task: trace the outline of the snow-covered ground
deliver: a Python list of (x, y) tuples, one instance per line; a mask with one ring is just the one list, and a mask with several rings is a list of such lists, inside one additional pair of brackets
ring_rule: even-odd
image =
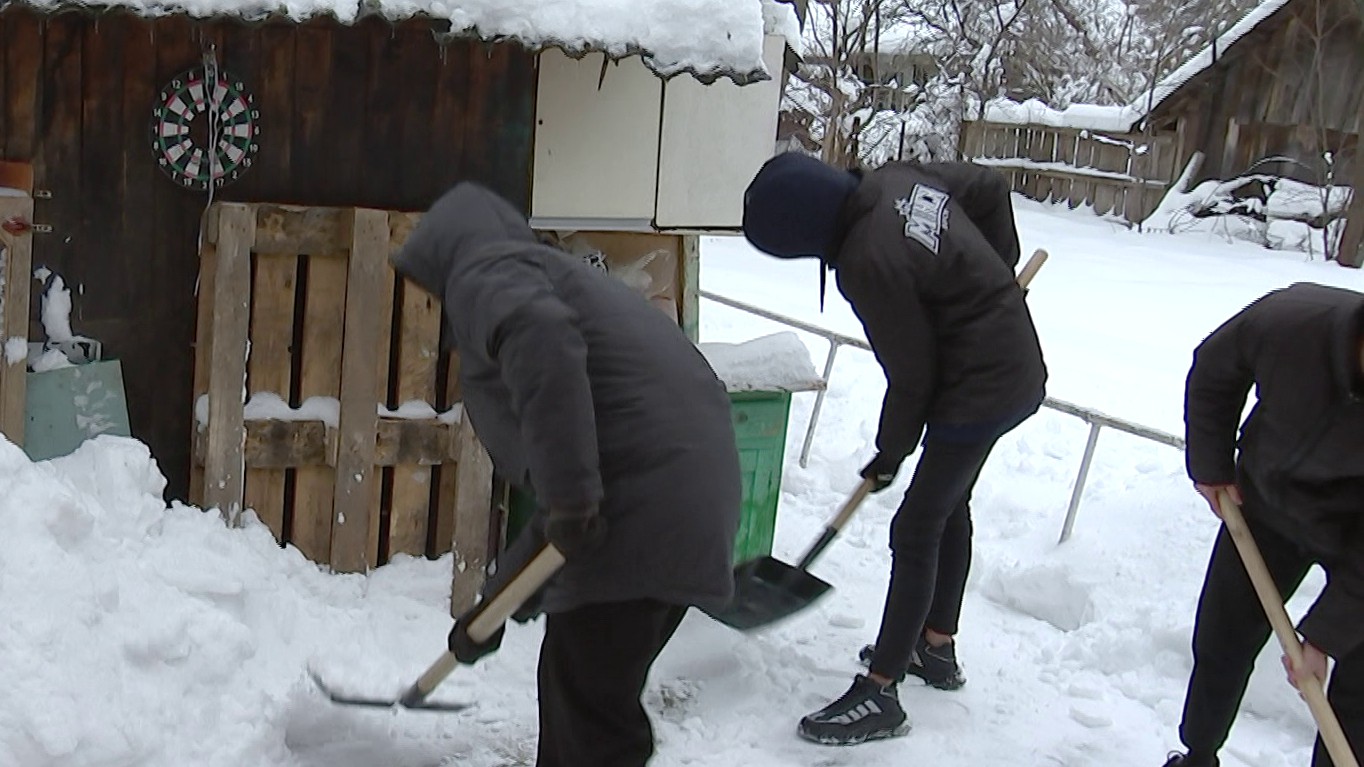
[[(434, 697), (480, 704), (459, 715), (338, 708), (319, 697), (304, 675), (309, 663), (351, 692), (394, 695), (439, 655), (445, 643), (450, 561), (401, 560), (368, 576), (323, 574), (292, 549), (280, 550), (260, 525), (228, 531), (214, 515), (157, 501), (163, 482), (140, 443), (102, 436), (67, 458), (37, 465), (0, 440), (0, 670), (0, 766), (238, 767), (460, 765), (484, 767), (533, 763), (536, 727), (534, 677), (541, 623), (510, 626), (501, 652), (475, 667), (458, 669)], [(953, 694), (908, 683), (900, 693), (915, 726), (908, 738), (840, 750), (807, 744), (793, 734), (797, 719), (843, 692), (856, 671), (856, 650), (874, 636), (889, 567), (887, 527), (914, 460), (894, 487), (867, 503), (813, 569), (837, 588), (818, 607), (765, 633), (746, 637), (693, 613), (658, 663), (647, 697), (660, 740), (657, 766), (932, 765), (1158, 766), (1176, 740), (1196, 595), (1216, 523), (1188, 486), (1179, 451), (1108, 430), (1102, 436), (1073, 539), (1055, 545), (1087, 431), (1078, 419), (1045, 410), (1002, 441), (981, 478), (974, 502), (976, 554), (958, 646), (969, 684)], [(1024, 251), (1046, 246), (1051, 256), (1028, 297), (1044, 341), (1054, 396), (1180, 434), (1182, 384), (1193, 346), (1213, 327), (1259, 294), (1300, 279), (1364, 288), (1360, 272), (1200, 235), (1137, 235), (1081, 212), (1056, 211), (1019, 199)], [(869, 452), (884, 381), (870, 354), (840, 351), (808, 469), (795, 462), (814, 394), (797, 394), (791, 422), (775, 553), (795, 559), (852, 489)], [(821, 315), (815, 264), (778, 262), (753, 253), (738, 239), (705, 242), (702, 287), (860, 337), (861, 327), (832, 285)], [(1307, 765), (1313, 727), (1305, 706), (1284, 680), (1270, 642), (1223, 760), (1227, 767)], [(703, 341), (741, 342), (786, 328), (706, 301), (701, 308)], [(1296, 618), (1321, 585), (1316, 572), (1289, 610)], [(820, 365), (826, 348), (818, 337), (801, 334)]]

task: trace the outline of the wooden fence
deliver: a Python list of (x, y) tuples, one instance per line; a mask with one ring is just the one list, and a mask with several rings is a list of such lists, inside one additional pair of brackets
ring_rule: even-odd
[(0, 432), (16, 445), (23, 446), (26, 426), (27, 338), (29, 325), (31, 266), (33, 231), (32, 227), (34, 206), (32, 196), (0, 196), (0, 225), (12, 221), (10, 226), (0, 226)]
[(397, 278), (387, 259), (415, 227), (419, 214), (349, 208), (310, 208), (263, 204), (215, 203), (206, 213), (202, 246), (195, 376), (196, 410), (191, 494), (195, 502), (234, 518), (246, 507), (254, 510), (280, 541), (295, 544), (304, 555), (337, 571), (364, 571), (383, 564), (395, 553), (434, 556), (456, 552), (452, 612), (472, 604), (491, 550), (495, 552), (491, 464), (477, 437), (460, 414), (456, 355), (440, 353), (442, 325), (440, 303), (412, 282)]
[(961, 150), (966, 160), (1000, 169), (1011, 177), (1014, 190), (1038, 201), (1066, 202), (1072, 209), (1089, 204), (1098, 215), (1114, 214), (1135, 225), (1151, 215), (1181, 170), (1176, 136), (1111, 133), (1047, 126), (965, 122), (961, 132)]

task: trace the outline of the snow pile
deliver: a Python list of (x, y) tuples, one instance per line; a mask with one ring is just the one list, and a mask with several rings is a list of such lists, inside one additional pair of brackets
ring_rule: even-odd
[(821, 388), (823, 384), (812, 363), (809, 350), (799, 336), (789, 331), (768, 335), (741, 343), (700, 343), (699, 347), (717, 374), (730, 391), (804, 391)]
[[(617, 58), (642, 51), (649, 66), (665, 76), (689, 70), (705, 77), (734, 73), (741, 80), (770, 75), (762, 60), (765, 17), (762, 0), (510, 0), (378, 0), (372, 3), (355, 0), (286, 0), (277, 3), (266, 0), (104, 0), (151, 15), (181, 11), (196, 16), (238, 15), (250, 18), (281, 12), (298, 21), (319, 15), (333, 15), (344, 23), (354, 22), (361, 12), (377, 12), (393, 20), (424, 14), (451, 22), (453, 33), (473, 32), (484, 38), (514, 38), (532, 48), (557, 44), (575, 51), (602, 50)], [(38, 8), (54, 8), (71, 4), (73, 0), (26, 0)]]
[(1344, 217), (1352, 198), (1351, 188), (1339, 186), (1322, 187), (1266, 174), (1247, 175), (1227, 180), (1207, 180), (1187, 192), (1189, 177), (1188, 168), (1153, 212), (1143, 223), (1144, 228), (1164, 232), (1211, 232), (1232, 240), (1244, 240), (1278, 250), (1302, 251), (1313, 255), (1336, 252), (1345, 227)]
[[(439, 653), (448, 622), (449, 563), (414, 563), (401, 557), (397, 567), (374, 577), (325, 575), (293, 549), (278, 548), (268, 530), (252, 521), (244, 529), (227, 529), (218, 515), (160, 501), (164, 481), (141, 442), (101, 435), (65, 458), (35, 465), (13, 444), (0, 437), (0, 517), (7, 523), (0, 544), (0, 664), (6, 670), (5, 695), (0, 697), (0, 765), (30, 767), (138, 764), (144, 767), (289, 764), (290, 741), (311, 738), (309, 719), (294, 717), (295, 707), (315, 695), (303, 678), (308, 661), (321, 654), (334, 653), (333, 674), (346, 670), (345, 661), (383, 670), (385, 656), (408, 659)], [(372, 694), (386, 695), (414, 670), (392, 666)], [(374, 625), (399, 631), (388, 648), (368, 647)], [(393, 757), (387, 764), (412, 764)]]

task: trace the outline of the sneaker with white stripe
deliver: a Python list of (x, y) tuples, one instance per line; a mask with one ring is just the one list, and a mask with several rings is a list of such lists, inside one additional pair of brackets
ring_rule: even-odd
[(837, 700), (824, 708), (803, 718), (798, 729), (799, 735), (806, 740), (827, 745), (853, 745), (869, 740), (897, 737), (907, 734), (911, 727), (898, 699), (897, 687), (894, 683), (884, 688), (866, 676), (858, 674), (847, 692)]

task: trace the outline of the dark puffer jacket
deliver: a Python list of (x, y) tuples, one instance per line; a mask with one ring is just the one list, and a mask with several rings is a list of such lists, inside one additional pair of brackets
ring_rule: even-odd
[(542, 509), (515, 548), (536, 548), (544, 510), (598, 503), (610, 529), (605, 546), (585, 560), (568, 562), (544, 593), (543, 610), (556, 613), (590, 603), (646, 598), (710, 608), (724, 605), (733, 594), (732, 558), (743, 492), (729, 397), (710, 365), (677, 325), (627, 285), (560, 251), (540, 244), (525, 220), (509, 203), (477, 184), (460, 183), (434, 204), (394, 260), (395, 269), (441, 298), (459, 358), (465, 411), (501, 476), (532, 489)]
[[(1329, 584), (1300, 624), (1307, 639), (1339, 659), (1364, 643), (1364, 373), (1361, 369), (1361, 342), (1364, 338), (1364, 293), (1301, 282), (1266, 294), (1222, 324), (1196, 348), (1187, 381), (1185, 408), (1188, 474), (1194, 481), (1211, 485), (1250, 482), (1255, 492), (1247, 494), (1245, 513), (1322, 558), (1329, 575)], [(1251, 386), (1255, 386), (1258, 400), (1236, 434)], [(1266, 509), (1251, 504), (1251, 498), (1263, 498)]]
[(788, 153), (769, 160), (747, 191), (745, 233), (758, 249), (783, 258), (817, 256), (835, 271), (838, 287), (858, 316), (888, 381), (876, 443), (880, 452), (901, 460), (915, 450), (927, 427), (929, 438), (971, 442), (1036, 411), (1044, 398), (1047, 375), (1040, 342), (1014, 272), (1020, 255), (1007, 182), (995, 171), (964, 163), (923, 164), (891, 163), (864, 173), (837, 170), (808, 157)]

